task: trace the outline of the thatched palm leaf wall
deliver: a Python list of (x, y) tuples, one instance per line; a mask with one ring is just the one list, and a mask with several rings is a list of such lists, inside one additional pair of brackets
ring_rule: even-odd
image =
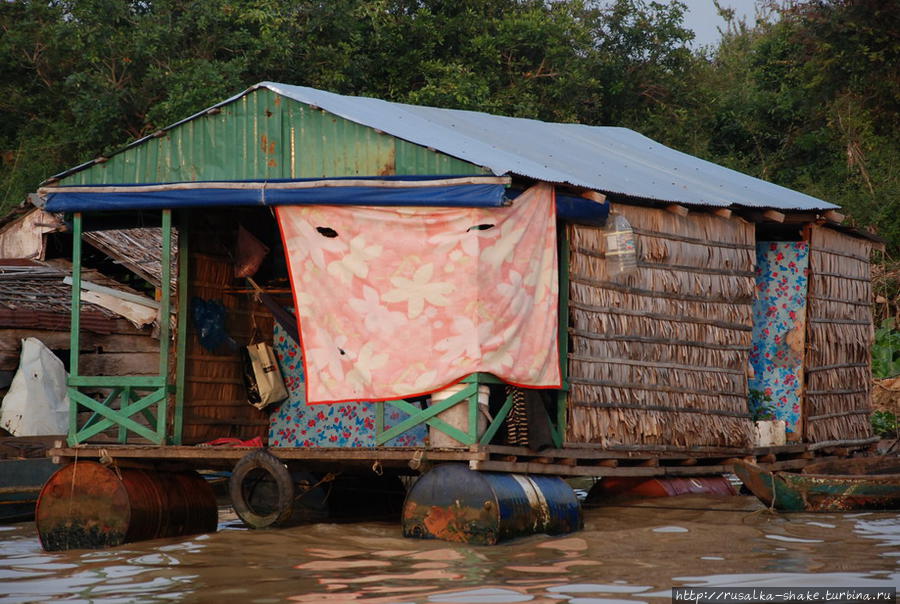
[(806, 364), (806, 440), (813, 442), (867, 438), (872, 435), (869, 417), (871, 410), (871, 349), (874, 337), (871, 306), (872, 293), (869, 257), (871, 243), (824, 227), (814, 227), (811, 232), (810, 278)]
[(681, 216), (662, 210), (614, 204), (612, 210), (626, 216), (636, 233), (639, 263), (635, 274), (611, 280), (605, 259), (606, 243), (603, 229), (580, 225), (569, 225), (571, 345), (569, 359), (570, 392), (566, 441), (576, 443), (746, 447), (751, 444), (751, 423), (748, 416), (746, 371), (751, 340), (754, 285), (755, 238), (753, 225), (736, 218), (726, 219), (702, 212)]
[[(266, 437), (268, 429), (268, 415), (249, 404), (243, 381), (241, 357), (237, 351), (227, 350), (225, 346), (212, 352), (201, 346), (196, 325), (192, 322), (188, 330), (183, 431), (183, 444), (194, 444), (222, 437), (235, 437), (245, 440), (257, 436)], [(189, 296), (222, 302), (227, 312), (227, 331), (241, 346), (250, 342), (253, 321), (257, 326), (258, 333), (271, 343), (273, 325), (271, 315), (245, 295), (226, 295), (223, 291), (236, 285), (234, 266), (230, 259), (204, 252), (191, 253)]]

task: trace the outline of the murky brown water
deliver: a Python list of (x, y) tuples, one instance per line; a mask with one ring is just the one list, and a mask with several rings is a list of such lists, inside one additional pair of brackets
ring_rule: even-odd
[(219, 533), (191, 538), (145, 542), (104, 551), (42, 552), (32, 523), (0, 526), (0, 602), (82, 601), (99, 602), (139, 602), (178, 601), (264, 603), (268, 602), (465, 603), (473, 604), (509, 602), (588, 604), (623, 602), (667, 602), (672, 586), (900, 587), (900, 513), (772, 515), (751, 497), (718, 498), (690, 496), (585, 510), (585, 531), (564, 537), (535, 536), (491, 547), (403, 539), (397, 524), (379, 523), (324, 524), (271, 531), (247, 531), (223, 508)]

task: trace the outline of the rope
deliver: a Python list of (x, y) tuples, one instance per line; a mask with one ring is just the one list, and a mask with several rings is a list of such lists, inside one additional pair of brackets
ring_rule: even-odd
[[(305, 488), (302, 493), (295, 496), (294, 501), (298, 501), (318, 487), (323, 484), (332, 482), (341, 474), (339, 473), (328, 472), (324, 477), (314, 484)], [(326, 502), (330, 494), (331, 490), (330, 488), (324, 499)]]
[(424, 449), (419, 449), (414, 452), (413, 456), (408, 463), (408, 466), (413, 470), (417, 470), (421, 468), (423, 462), (424, 456)]
[[(75, 455), (73, 463), (74, 465), (72, 475), (70, 491), (70, 499), (69, 499), (67, 516), (70, 523), (72, 522), (72, 508), (74, 501), (75, 480), (76, 480), (79, 446), (77, 443), (74, 448), (75, 450)], [(71, 534), (71, 530), (66, 531), (66, 550), (70, 549), (70, 545), (69, 538)]]
[(121, 482), (122, 479), (122, 475), (120, 470), (117, 464), (113, 458), (108, 452), (105, 448), (99, 450), (99, 461), (102, 465), (107, 466), (113, 469)]

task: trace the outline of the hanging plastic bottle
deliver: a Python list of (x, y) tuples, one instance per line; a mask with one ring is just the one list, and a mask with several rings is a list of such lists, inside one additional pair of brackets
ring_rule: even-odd
[(607, 220), (605, 233), (607, 246), (606, 252), (607, 270), (611, 279), (632, 273), (636, 270), (637, 263), (634, 233), (628, 220), (620, 214), (610, 214)]

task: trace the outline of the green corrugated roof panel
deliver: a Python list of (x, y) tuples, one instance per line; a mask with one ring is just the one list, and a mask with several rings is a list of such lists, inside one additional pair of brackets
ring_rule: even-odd
[(93, 165), (64, 177), (59, 184), (113, 184), (223, 180), (249, 180), (354, 176), (456, 174), (486, 174), (488, 170), (427, 148), (413, 144), (285, 97), (265, 88), (259, 88), (212, 112), (181, 123), (153, 138), (114, 154), (107, 161)]

